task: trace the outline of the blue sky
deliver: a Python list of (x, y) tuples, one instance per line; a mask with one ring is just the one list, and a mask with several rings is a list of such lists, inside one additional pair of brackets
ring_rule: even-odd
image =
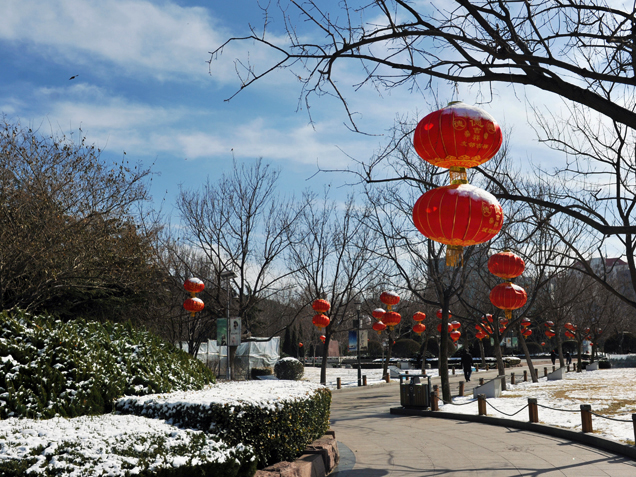
[[(67, 134), (81, 129), (90, 142), (103, 149), (106, 158), (120, 159), (126, 151), (126, 157), (152, 167), (158, 176), (153, 179), (152, 194), (158, 203), (164, 196), (170, 209), (180, 185), (197, 189), (208, 177), (213, 181), (230, 168), (233, 156), (238, 161), (251, 161), (260, 157), (282, 170), (281, 189), (298, 195), (305, 187), (319, 191), (328, 183), (342, 195), (351, 189), (338, 187), (347, 181), (342, 174), (315, 174), (317, 168), (344, 169), (353, 157), (364, 162), (381, 145), (396, 116), (408, 115), (422, 117), (430, 111), (426, 98), (403, 89), (380, 93), (369, 87), (350, 95), (351, 105), (365, 130), (377, 136), (354, 134), (343, 125), (347, 119), (342, 105), (330, 98), (314, 98), (311, 111), (315, 122), (312, 127), (305, 109), (298, 110), (300, 83), (291, 72), (277, 72), (225, 102), (240, 86), (234, 67), (234, 58), (250, 58), (258, 69), (273, 59), (272, 54), (247, 43), (228, 47), (221, 58), (208, 66), (209, 53), (230, 37), (248, 35), (248, 25), (262, 26), (262, 12), (254, 0), (175, 1), (111, 0), (4, 0), (0, 22), (0, 111), (11, 121), (20, 121), (22, 125), (39, 128), (42, 133)], [(510, 87), (495, 85), (495, 101), (484, 107), (503, 125), (514, 127), (516, 152), (521, 158), (535, 158), (542, 153), (526, 123), (525, 105)], [(361, 73), (349, 64), (338, 71), (344, 88)], [(267, 29), (271, 35), (283, 37), (282, 23), (275, 16)], [(465, 102), (474, 103), (476, 90), (461, 90), (460, 95)], [(450, 99), (450, 93), (445, 94), (442, 86), (441, 99)], [(523, 97), (524, 91), (518, 88), (515, 92)]]

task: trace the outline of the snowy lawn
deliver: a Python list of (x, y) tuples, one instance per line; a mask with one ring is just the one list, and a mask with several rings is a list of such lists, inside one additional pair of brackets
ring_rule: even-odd
[[(513, 386), (509, 385), (500, 398), (488, 398), (486, 411), (489, 416), (508, 418), (523, 421), (528, 421), (528, 410), (524, 409), (514, 416), (508, 416), (527, 406), (527, 398), (537, 398), (539, 423), (581, 431), (580, 404), (590, 404), (594, 413), (627, 422), (620, 422), (593, 416), (593, 428), (596, 435), (626, 444), (634, 445), (634, 428), (631, 415), (636, 412), (636, 368), (622, 368), (576, 373), (566, 373), (564, 380), (548, 381), (545, 377), (540, 379), (538, 383), (522, 382)], [(472, 396), (454, 398), (453, 404), (443, 405), (440, 401), (440, 411), (468, 414), (478, 414), (477, 403)], [(547, 409), (541, 406), (552, 408), (558, 410)]]

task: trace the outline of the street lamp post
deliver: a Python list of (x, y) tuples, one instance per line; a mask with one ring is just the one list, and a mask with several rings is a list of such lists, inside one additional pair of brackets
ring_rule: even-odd
[(227, 313), (226, 336), (226, 346), (227, 366), (227, 370), (226, 379), (229, 381), (231, 378), (230, 351), (229, 341), (230, 325), (230, 280), (237, 277), (236, 273), (230, 270), (225, 270), (227, 271), (221, 272), (220, 277), (226, 280), (227, 296)]
[(360, 300), (355, 302), (357, 313), (357, 355), (358, 377), (358, 386), (362, 386), (361, 365), (360, 356), (361, 350), (360, 335), (361, 321), (360, 316), (361, 304)]

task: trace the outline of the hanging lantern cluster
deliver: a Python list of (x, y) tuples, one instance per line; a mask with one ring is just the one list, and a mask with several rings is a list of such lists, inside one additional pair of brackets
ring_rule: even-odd
[(413, 327), (413, 332), (414, 332), (419, 335), (421, 335), (426, 329), (426, 325), (425, 325), (421, 322), (426, 319), (426, 314), (422, 312), (417, 312), (413, 315), (413, 319), (416, 323)]
[[(510, 282), (504, 282), (494, 287), (490, 293), (490, 301), (494, 306), (503, 310), (507, 319), (510, 320), (512, 315), (512, 310), (520, 308), (527, 302), (527, 294), (523, 288)], [(516, 277), (522, 274), (525, 268), (525, 264), (522, 259), (511, 252), (506, 251), (494, 255), (489, 258), (488, 265), (489, 271), (499, 277), (508, 280)]]
[(317, 299), (313, 301), (312, 306), (313, 310), (318, 313), (312, 317), (312, 324), (321, 330), (329, 325), (330, 321), (329, 317), (325, 315), (330, 309), (331, 305), (327, 300), (321, 299)]
[(491, 324), (494, 322), (493, 318), (491, 314), (487, 314), (481, 317), (481, 322), (475, 325), (475, 329), (477, 330), (476, 337), (478, 339), (488, 338), (491, 335), (495, 333)]
[[(392, 307), (398, 304), (400, 300), (400, 298), (398, 294), (392, 291), (381, 292), (380, 299), (387, 307), (387, 311), (385, 313), (383, 309), (377, 309), (373, 311), (373, 316), (380, 320), (382, 324), (386, 325), (390, 331), (401, 322), (401, 315), (393, 310), (392, 312)], [(374, 326), (374, 329), (378, 330)]]
[(463, 261), (463, 247), (484, 243), (498, 234), (503, 224), (503, 211), (498, 201), (492, 194), (468, 184), (466, 169), (483, 164), (495, 156), (502, 143), (501, 129), (493, 117), (485, 111), (461, 102), (452, 102), (447, 106), (424, 117), (416, 128), (413, 141), (415, 150), (422, 159), (438, 167), (449, 168), (451, 184), (428, 191), (419, 198), (413, 209), (413, 218), (416, 228), (425, 236), (447, 246), (446, 261), (447, 266), (456, 266)]
[(392, 291), (383, 291), (380, 296), (380, 301), (387, 306), (387, 310), (390, 312), (393, 306), (399, 304), (400, 298), (398, 294)]
[(185, 281), (184, 286), (185, 290), (191, 294), (190, 298), (186, 299), (183, 305), (184, 309), (190, 313), (191, 317), (195, 317), (195, 313), (202, 311), (204, 308), (204, 302), (200, 299), (196, 297), (196, 293), (202, 292), (205, 286), (202, 280), (193, 277)]

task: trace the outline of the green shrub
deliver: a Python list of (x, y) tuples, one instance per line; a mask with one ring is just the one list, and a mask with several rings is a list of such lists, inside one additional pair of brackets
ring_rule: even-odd
[(380, 342), (376, 341), (369, 341), (368, 344), (368, 353), (369, 357), (374, 358), (381, 357), (382, 355), (382, 346)]
[(601, 359), (600, 361), (599, 359), (599, 369), (611, 369), (611, 364), (609, 360), (605, 359)]
[(400, 339), (395, 342), (392, 349), (392, 356), (398, 358), (408, 358), (415, 357), (419, 352), (420, 348), (420, 344), (414, 340), (410, 339)]
[(274, 372), (277, 378), (283, 380), (297, 380), (301, 379), (304, 373), (304, 367), (302, 363), (294, 358), (283, 358), (276, 363), (274, 368)]
[(265, 376), (272, 375), (273, 373), (273, 369), (269, 367), (264, 367), (262, 368), (258, 367), (254, 367), (256, 368), (251, 368), (250, 374), (252, 379), (257, 379), (258, 376)]
[(223, 404), (201, 400), (190, 403), (182, 401), (172, 402), (168, 400), (131, 397), (123, 398), (116, 402), (116, 411), (123, 413), (168, 420), (176, 426), (212, 432), (229, 445), (244, 444), (253, 448), (258, 460), (258, 468), (262, 468), (277, 462), (293, 460), (301, 454), (308, 444), (324, 435), (329, 426), (331, 392), (325, 387), (315, 387), (301, 398), (280, 399), (266, 403), (257, 403), (238, 401)]
[(198, 360), (147, 332), (134, 329), (130, 324), (97, 323), (81, 320), (65, 323), (48, 316), (34, 316), (21, 311), (0, 312), (0, 419), (11, 417), (50, 418), (58, 415), (65, 417), (101, 414), (111, 411), (114, 400), (124, 395), (140, 395), (186, 390), (197, 390), (214, 381), (214, 374)]

